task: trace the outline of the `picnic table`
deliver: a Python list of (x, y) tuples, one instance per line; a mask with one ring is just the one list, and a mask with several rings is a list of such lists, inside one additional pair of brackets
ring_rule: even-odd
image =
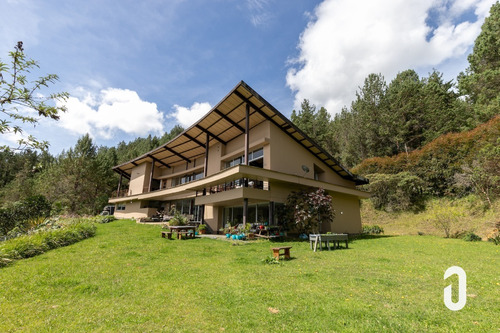
[[(340, 243), (341, 241), (345, 241), (345, 247), (348, 248), (348, 234), (311, 234), (309, 235), (310, 245), (311, 249), (313, 249), (315, 253), (319, 242), (320, 250), (321, 252), (322, 248), (322, 242), (325, 242), (326, 247), (327, 245), (328, 250), (331, 250), (330, 243), (331, 242), (333, 242), (333, 248), (340, 248)], [(313, 244), (314, 242), (314, 246), (313, 248)]]
[(169, 226), (169, 228), (172, 232), (173, 231), (177, 232), (178, 238), (178, 239), (182, 239), (182, 235), (186, 235), (188, 234), (191, 229), (192, 231), (193, 238), (194, 236), (196, 228), (196, 226), (189, 225), (186, 225), (182, 226)]

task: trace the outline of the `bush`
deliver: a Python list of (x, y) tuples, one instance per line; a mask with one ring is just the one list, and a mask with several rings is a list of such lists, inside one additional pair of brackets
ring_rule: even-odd
[(465, 234), (462, 239), (466, 241), (474, 242), (475, 241), (482, 241), (482, 238), (474, 233), (473, 232), (469, 232)]
[(15, 260), (32, 257), (43, 253), (51, 249), (69, 245), (90, 237), (94, 236), (96, 231), (95, 225), (88, 221), (77, 220), (77, 221), (67, 225), (59, 229), (41, 229), (37, 232), (28, 235), (24, 235), (1, 243), (0, 248), (0, 267), (4, 266)]
[(109, 216), (104, 216), (100, 218), (99, 223), (109, 223), (114, 221), (117, 219), (112, 215), (107, 215)]
[(416, 212), (425, 209), (425, 182), (420, 178), (407, 172), (402, 172), (395, 174), (379, 174), (381, 173), (367, 175), (367, 178), (370, 179), (370, 184), (364, 185), (363, 189), (372, 193), (371, 200), (375, 209), (389, 211), (402, 211), (411, 210)]
[(183, 214), (179, 211), (175, 210), (173, 216), (169, 221), (169, 225), (172, 226), (181, 226), (186, 225), (188, 224), (188, 220), (186, 216), (182, 215)]
[(379, 234), (384, 233), (384, 229), (381, 227), (377, 225), (371, 225), (373, 226), (367, 225), (363, 225), (362, 232), (364, 234)]
[(51, 205), (45, 197), (41, 195), (35, 195), (37, 196), (32, 196), (22, 201), (16, 202), (5, 208), (0, 210), (0, 235), (7, 235), (12, 229), (17, 228), (25, 232), (32, 227), (35, 227), (49, 217), (51, 212)]
[(496, 245), (500, 245), (500, 222), (497, 222), (495, 228), (487, 237), (487, 238), (489, 242), (493, 242)]

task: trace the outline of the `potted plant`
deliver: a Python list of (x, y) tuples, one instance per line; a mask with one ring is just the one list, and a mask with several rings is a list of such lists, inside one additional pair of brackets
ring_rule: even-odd
[(205, 234), (206, 232), (206, 227), (208, 227), (204, 224), (200, 224), (198, 227), (198, 232), (201, 234)]

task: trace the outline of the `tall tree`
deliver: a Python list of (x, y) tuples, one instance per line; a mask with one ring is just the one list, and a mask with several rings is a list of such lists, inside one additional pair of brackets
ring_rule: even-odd
[(475, 109), (477, 117), (479, 122), (484, 122), (496, 114), (500, 113), (500, 2), (497, 1), (490, 9), (490, 16), (485, 19), (481, 32), (475, 41), (473, 52), (468, 56), (469, 66), (464, 73), (460, 74), (458, 79), (460, 92), (466, 96)]
[[(26, 123), (36, 125), (42, 117), (58, 120), (60, 112), (64, 112), (67, 109), (63, 106), (52, 105), (57, 101), (63, 101), (69, 96), (67, 92), (49, 94), (48, 96), (41, 97), (39, 90), (43, 87), (47, 87), (51, 84), (55, 83), (58, 79), (57, 74), (50, 74), (38, 78), (30, 82), (28, 76), (34, 68), (40, 67), (37, 62), (31, 59), (27, 59), (25, 55), (22, 42), (18, 42), (13, 51), (9, 53), (11, 60), (10, 66), (0, 60), (0, 135), (22, 134), (23, 130), (21, 126)], [(28, 148), (32, 148), (45, 150), (48, 146), (48, 142), (38, 140), (31, 135), (26, 138), (18, 139), (18, 147), (11, 147), (7, 145), (0, 145), (0, 151), (9, 150), (20, 150)], [(37, 112), (37, 116), (28, 115), (23, 111), (27, 109)]]

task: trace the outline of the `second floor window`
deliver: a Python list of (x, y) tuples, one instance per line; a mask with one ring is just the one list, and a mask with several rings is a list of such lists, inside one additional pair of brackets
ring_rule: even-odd
[[(263, 168), (263, 159), (264, 155), (263, 152), (263, 148), (261, 148), (256, 150), (249, 153), (249, 165), (258, 167)], [(244, 155), (241, 155), (234, 159), (227, 162), (226, 163), (226, 168), (232, 167), (236, 165), (243, 164), (245, 164), (245, 159)]]

